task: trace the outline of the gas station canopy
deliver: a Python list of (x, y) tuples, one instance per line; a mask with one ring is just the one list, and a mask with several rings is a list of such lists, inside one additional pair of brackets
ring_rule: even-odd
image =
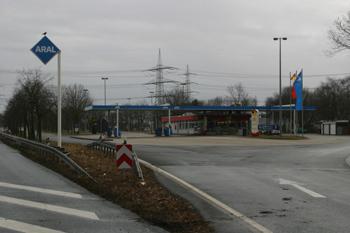
[[(116, 109), (125, 110), (144, 110), (148, 111), (161, 110), (171, 110), (192, 111), (249, 111), (253, 110), (266, 111), (277, 111), (281, 108), (278, 106), (180, 106), (156, 105), (152, 106), (146, 105), (93, 105), (85, 108), (85, 111), (98, 110), (106, 111), (107, 110), (118, 110)], [(291, 110), (295, 110), (295, 106), (283, 105), (282, 108), (283, 111)], [(316, 106), (304, 106), (302, 110), (316, 110)]]

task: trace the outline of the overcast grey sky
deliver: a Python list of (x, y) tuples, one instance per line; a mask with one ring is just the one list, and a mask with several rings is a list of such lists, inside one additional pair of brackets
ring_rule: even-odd
[[(161, 49), (163, 64), (179, 68), (176, 72), (165, 74), (166, 78), (184, 83), (186, 66), (189, 65), (190, 71), (197, 74), (190, 77), (192, 83), (193, 97), (202, 100), (227, 95), (226, 86), (241, 82), (252, 96), (257, 96), (260, 105), (264, 104), (265, 98), (278, 91), (279, 83), (279, 41), (273, 41), (273, 37), (288, 37), (288, 41), (282, 41), (282, 63), (283, 87), (289, 85), (289, 73), (304, 68), (304, 87), (315, 88), (328, 77), (344, 78), (350, 71), (350, 53), (345, 51), (331, 58), (326, 57), (323, 51), (329, 48), (327, 33), (336, 19), (346, 14), (350, 9), (350, 2), (345, 0), (189, 0), (168, 1), (164, 0), (131, 0), (127, 1), (115, 0), (84, 1), (64, 0), (1, 0), (0, 5), (0, 112), (3, 111), (16, 83), (16, 69), (40, 68), (57, 76), (57, 56), (45, 65), (29, 50), (43, 37), (42, 33), (47, 31), (47, 36), (62, 52), (62, 84), (83, 84), (96, 100), (94, 104), (104, 104), (103, 83), (100, 77), (108, 77), (107, 86), (107, 104), (127, 104), (130, 97), (132, 105), (145, 98), (150, 103), (149, 92), (155, 90), (155, 86), (142, 85), (156, 78), (142, 71), (154, 67), (157, 63), (159, 47)], [(52, 84), (57, 85), (56, 77)]]

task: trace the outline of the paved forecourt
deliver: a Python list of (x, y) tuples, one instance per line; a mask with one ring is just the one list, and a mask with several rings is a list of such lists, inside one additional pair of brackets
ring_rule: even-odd
[[(313, 134), (304, 134), (305, 139), (298, 140), (282, 139), (267, 139), (225, 135), (225, 136), (218, 135), (214, 136), (195, 136), (189, 135), (164, 137), (166, 136), (157, 137), (152, 134), (133, 132), (122, 132), (121, 137), (119, 138), (106, 138), (106, 140), (113, 141), (118, 144), (122, 144), (126, 138), (129, 144), (138, 145), (185, 145), (211, 146), (262, 146), (303, 145), (337, 143), (346, 143), (350, 142), (350, 136), (323, 135)], [(78, 135), (73, 138), (80, 138), (84, 139), (97, 140), (99, 139), (99, 135)]]

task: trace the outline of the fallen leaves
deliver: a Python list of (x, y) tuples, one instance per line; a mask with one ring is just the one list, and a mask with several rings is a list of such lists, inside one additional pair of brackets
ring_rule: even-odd
[(125, 208), (130, 210), (145, 219), (171, 232), (186, 232), (190, 233), (199, 232), (214, 232), (214, 231), (191, 204), (187, 201), (170, 193), (156, 181), (153, 171), (142, 165), (141, 166), (145, 182), (143, 182), (133, 173), (132, 169), (116, 169), (116, 163), (115, 158), (109, 156), (103, 155), (100, 161), (100, 152), (75, 144), (69, 145), (62, 145), (71, 152), (71, 158), (87, 171), (98, 183), (88, 178), (75, 175), (69, 178), (96, 194)]

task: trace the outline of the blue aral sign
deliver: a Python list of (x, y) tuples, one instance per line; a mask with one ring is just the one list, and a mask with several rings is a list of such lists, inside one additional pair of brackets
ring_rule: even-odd
[(31, 50), (45, 65), (60, 51), (45, 35)]
[(271, 125), (263, 124), (259, 124), (258, 126), (258, 130), (262, 130), (261, 131), (265, 130), (269, 131), (274, 130), (276, 129), (276, 125), (272, 124)]

